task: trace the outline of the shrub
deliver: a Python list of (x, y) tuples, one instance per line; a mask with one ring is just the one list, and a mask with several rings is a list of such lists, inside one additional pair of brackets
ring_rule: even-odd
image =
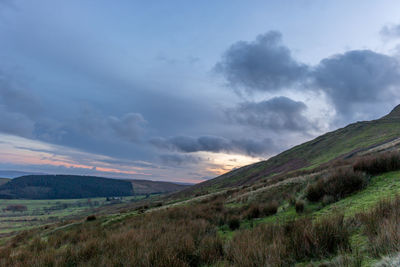
[(302, 213), (304, 210), (305, 204), (303, 200), (297, 200), (295, 204), (295, 209), (297, 213)]
[(355, 171), (351, 168), (337, 168), (334, 172), (312, 184), (308, 185), (305, 192), (307, 200), (314, 202), (321, 200), (325, 195), (332, 196), (335, 201), (343, 198), (361, 189), (366, 185), (368, 181), (366, 175), (359, 171)]
[(321, 179), (316, 182), (307, 186), (305, 192), (306, 197), (309, 201), (316, 202), (320, 200), (324, 195), (325, 194), (324, 189), (324, 181)]
[(322, 202), (324, 206), (334, 203), (335, 200), (333, 196), (329, 195), (324, 195), (323, 199), (322, 197)]
[(375, 155), (367, 156), (362, 157), (357, 160), (353, 167), (355, 171), (361, 171), (366, 172), (372, 175), (374, 175), (391, 171), (400, 170), (400, 154), (397, 150), (396, 152), (388, 152)]
[(247, 216), (246, 214), (247, 219), (259, 218), (261, 214), (260, 208), (259, 205), (251, 205), (247, 211)]
[(96, 220), (96, 216), (94, 215), (89, 215), (86, 219), (86, 221), (92, 221)]
[(290, 194), (287, 198), (288, 203), (293, 206), (296, 204), (296, 198), (295, 196), (291, 194), (291, 196)]
[(239, 218), (235, 217), (234, 217), (230, 219), (229, 218), (228, 225), (231, 230), (235, 230), (239, 228), (240, 226), (240, 222)]
[(354, 171), (350, 168), (339, 168), (332, 174), (325, 179), (324, 188), (325, 195), (329, 195), (333, 196), (337, 200), (343, 198), (363, 188), (367, 183), (367, 177), (363, 173), (358, 171)]
[(266, 216), (270, 216), (276, 214), (279, 207), (279, 203), (276, 201), (272, 201), (268, 203), (262, 208), (262, 214)]
[(350, 232), (348, 226), (344, 224), (343, 215), (339, 214), (330, 216), (316, 223), (307, 218), (289, 222), (283, 225), (271, 224), (266, 224), (260, 225), (253, 229), (241, 231), (236, 234), (227, 247), (226, 256), (233, 266), (294, 266), (295, 262), (308, 260), (312, 258), (325, 258), (334, 255), (339, 251), (349, 251), (350, 248), (349, 243)]
[(360, 221), (364, 226), (364, 232), (367, 236), (370, 242), (368, 243), (371, 251), (374, 256), (380, 256), (399, 251), (400, 247), (400, 196), (397, 196), (393, 199), (384, 199), (379, 202), (375, 208), (370, 211), (359, 214), (357, 216)]
[(13, 205), (9, 205), (5, 208), (2, 210), (4, 211), (21, 212), (27, 211), (27, 207), (28, 206), (19, 204), (15, 204)]

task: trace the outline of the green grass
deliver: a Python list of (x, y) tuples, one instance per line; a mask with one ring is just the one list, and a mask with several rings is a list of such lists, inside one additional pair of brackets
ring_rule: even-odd
[[(349, 218), (354, 216), (358, 213), (370, 210), (373, 207), (383, 198), (391, 198), (400, 193), (400, 171), (396, 171), (383, 174), (378, 176), (372, 177), (369, 184), (365, 189), (335, 203), (323, 207), (321, 203), (308, 203), (304, 213), (300, 215), (296, 213), (294, 207), (289, 206), (281, 207), (276, 215), (254, 220), (252, 225), (256, 225), (262, 223), (277, 223), (295, 219), (304, 216), (312, 216), (316, 220), (317, 220), (335, 212), (335, 211), (344, 212), (345, 217)], [(371, 258), (367, 250), (368, 244), (368, 238), (362, 234), (361, 229), (357, 229), (351, 236), (351, 246), (353, 251), (358, 251), (362, 258), (362, 266), (372, 266), (379, 261), (379, 259)], [(316, 266), (319, 264), (333, 259), (325, 259), (325, 261), (302, 263), (296, 266), (310, 266), (307, 264), (312, 264)], [(225, 231), (222, 236), (231, 238), (234, 236), (234, 232)], [(243, 221), (241, 227), (242, 229), (250, 226), (249, 221)]]
[[(336, 211), (344, 212), (345, 217), (352, 217), (358, 213), (369, 210), (373, 207), (383, 198), (393, 197), (400, 193), (400, 171), (396, 171), (383, 174), (378, 176), (372, 177), (367, 187), (361, 191), (354, 194), (337, 202), (324, 207), (321, 203), (306, 203), (305, 210), (302, 214), (297, 214), (293, 206), (290, 206), (286, 203), (279, 208), (277, 214), (271, 216), (250, 220), (242, 220), (240, 229), (247, 229), (255, 226), (259, 224), (270, 223), (281, 223), (299, 218), (303, 216), (312, 216), (315, 221)], [(367, 244), (368, 240), (365, 236), (361, 234), (361, 230), (359, 229), (351, 235), (351, 246), (354, 251), (358, 251), (363, 256), (363, 266), (371, 266), (379, 260), (368, 257)], [(225, 225), (219, 228), (219, 233), (221, 237), (228, 240), (233, 238), (235, 231), (231, 231), (227, 225)], [(309, 262), (297, 266), (307, 266), (308, 263), (316, 264), (320, 262)], [(234, 203), (229, 203), (229, 207), (233, 208), (239, 205)]]
[[(339, 131), (335, 135), (335, 131), (329, 139), (333, 139), (327, 143), (330, 144), (324, 149), (324, 153), (312, 160), (309, 168), (311, 169), (331, 160), (342, 154), (350, 152), (356, 149), (366, 148), (379, 143), (398, 137), (400, 132), (400, 123), (371, 122), (362, 128), (357, 124), (347, 126), (351, 128), (351, 129)], [(337, 141), (335, 137), (340, 137)]]
[(369, 184), (365, 189), (339, 201), (323, 207), (321, 203), (307, 203), (305, 207), (305, 211), (299, 215), (292, 206), (284, 205), (280, 207), (277, 214), (263, 218), (254, 220), (256, 224), (261, 223), (283, 222), (289, 220), (295, 219), (302, 216), (311, 216), (316, 219), (320, 218), (335, 211), (343, 211), (346, 217), (351, 217), (358, 213), (368, 210), (376, 204), (383, 198), (388, 197), (392, 197), (400, 193), (400, 171), (396, 172), (391, 172), (378, 176), (372, 177)]
[(316, 218), (320, 217), (335, 210), (343, 211), (346, 217), (352, 216), (360, 212), (365, 211), (377, 204), (380, 199), (387, 197), (392, 197), (400, 193), (400, 172), (399, 171), (395, 172), (392, 172), (377, 176), (373, 177), (370, 182), (368, 186), (363, 190), (337, 202), (327, 206), (314, 214)]

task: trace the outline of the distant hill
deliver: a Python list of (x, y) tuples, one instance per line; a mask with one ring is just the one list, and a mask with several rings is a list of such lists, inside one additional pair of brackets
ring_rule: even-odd
[(177, 184), (169, 182), (154, 181), (144, 180), (127, 180), (132, 183), (134, 195), (135, 194), (139, 194), (158, 193), (167, 193), (179, 191), (189, 187), (191, 185)]
[(34, 172), (17, 171), (15, 170), (0, 170), (0, 177), (7, 178), (15, 178), (28, 175), (46, 175), (46, 173)]
[(0, 186), (6, 183), (11, 179), (8, 178), (0, 178)]
[(26, 175), (14, 179), (0, 178), (0, 199), (15, 199), (19, 198), (28, 199), (59, 199), (86, 198), (116, 196), (124, 196), (144, 194), (163, 193), (169, 193), (178, 191), (187, 188), (187, 185), (180, 185), (168, 182), (164, 182), (141, 180), (124, 180), (90, 176), (62, 175)]
[(13, 198), (36, 199), (54, 199), (77, 198), (103, 197), (112, 196), (125, 196), (132, 195), (133, 192), (131, 183), (121, 180), (87, 176), (59, 175), (29, 175), (13, 179), (6, 183), (0, 186), (0, 198)]
[(375, 147), (384, 146), (391, 147), (394, 145), (399, 147), (400, 135), (400, 104), (387, 115), (379, 119), (371, 121), (364, 121), (351, 124), (343, 128), (325, 134), (310, 141), (294, 147), (275, 156), (265, 161), (263, 161), (237, 169), (210, 180), (195, 185), (188, 189), (182, 191), (178, 194), (189, 196), (200, 193), (218, 191), (225, 188), (251, 184), (262, 179), (267, 179), (279, 175), (283, 175), (294, 171), (312, 169), (328, 163), (336, 159), (352, 157)]

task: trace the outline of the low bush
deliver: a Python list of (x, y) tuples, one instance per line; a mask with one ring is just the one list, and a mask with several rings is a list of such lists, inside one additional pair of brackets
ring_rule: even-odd
[(276, 201), (272, 201), (263, 206), (262, 210), (262, 214), (265, 216), (269, 216), (273, 215), (277, 213), (279, 207), (279, 203)]
[(295, 209), (297, 213), (302, 213), (304, 212), (305, 204), (303, 200), (297, 200), (295, 204)]
[(325, 184), (323, 178), (316, 182), (308, 185), (305, 190), (305, 193), (306, 197), (309, 201), (316, 202), (320, 200), (324, 195), (325, 193), (324, 188)]
[(400, 170), (400, 154), (397, 150), (396, 152), (388, 152), (375, 155), (367, 156), (362, 157), (357, 160), (353, 166), (355, 171), (360, 171), (368, 173), (374, 175), (391, 171)]
[(334, 197), (330, 195), (324, 195), (323, 199), (322, 197), (322, 202), (324, 206), (334, 203), (335, 201)]
[(246, 213), (247, 220), (248, 219), (259, 218), (261, 214), (260, 206), (258, 205), (254, 205), (254, 204), (250, 206)]
[(231, 230), (235, 230), (239, 228), (240, 226), (240, 222), (239, 218), (235, 217), (234, 217), (230, 219), (229, 218), (228, 225)]
[(92, 221), (96, 220), (96, 216), (94, 215), (89, 215), (86, 219), (86, 221)]
[(287, 196), (286, 200), (288, 201), (289, 205), (290, 205), (294, 206), (296, 202), (296, 197), (292, 194), (291, 194)]
[(361, 189), (366, 185), (368, 181), (367, 176), (363, 173), (359, 171), (355, 171), (351, 168), (338, 168), (326, 177), (320, 179), (316, 182), (307, 186), (305, 194), (307, 199), (314, 202), (321, 200), (325, 196), (332, 196), (335, 201), (339, 200)]
[(245, 213), (247, 219), (259, 218), (261, 217), (270, 216), (276, 214), (279, 207), (279, 203), (276, 201), (272, 201), (265, 204), (251, 204)]
[(380, 256), (400, 251), (400, 196), (397, 196), (393, 199), (385, 199), (380, 201), (375, 208), (368, 212), (358, 214), (357, 217), (364, 226), (364, 232), (367, 236), (370, 242), (368, 242), (371, 251), (374, 256)]
[(350, 251), (349, 241), (350, 233), (349, 228), (344, 222), (343, 215), (332, 215), (321, 221), (314, 223), (309, 219), (301, 219), (287, 223), (283, 225), (275, 225), (271, 224), (261, 225), (251, 230), (245, 230), (238, 233), (228, 245), (226, 258), (235, 266), (293, 266), (295, 262), (308, 260), (314, 258), (324, 258), (335, 254), (339, 251)]
[(3, 208), (4, 213), (5, 212), (7, 211), (18, 212), (22, 212), (27, 211), (27, 207), (28, 206), (19, 204), (15, 204), (13, 205), (9, 205), (5, 208)]

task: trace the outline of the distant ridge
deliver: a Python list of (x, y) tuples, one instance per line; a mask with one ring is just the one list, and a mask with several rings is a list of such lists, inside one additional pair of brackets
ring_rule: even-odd
[(400, 105), (397, 105), (389, 114), (383, 117), (383, 118), (388, 119), (400, 119)]
[(0, 177), (5, 178), (15, 178), (27, 175), (47, 175), (47, 173), (35, 172), (29, 172), (13, 170), (0, 170)]
[(88, 176), (56, 175), (28, 175), (17, 178), (15, 178), (0, 186), (0, 198), (12, 198), (35, 199), (59, 199), (82, 198), (104, 197), (113, 196), (128, 196), (133, 194), (132, 187), (130, 182), (114, 179), (110, 179), (98, 177)]
[(183, 189), (188, 186), (180, 185), (167, 182), (160, 182), (141, 180), (124, 180), (90, 176), (64, 175), (27, 175), (16, 178), (7, 180), (0, 184), (0, 199), (60, 199), (83, 198), (127, 196), (142, 194), (163, 193), (175, 192)]

